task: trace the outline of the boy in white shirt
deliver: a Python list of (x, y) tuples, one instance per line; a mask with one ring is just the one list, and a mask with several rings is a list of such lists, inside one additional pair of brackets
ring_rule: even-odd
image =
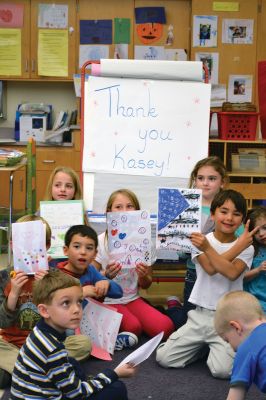
[(206, 352), (206, 344), (209, 349), (207, 364), (212, 375), (217, 378), (227, 379), (230, 375), (233, 363), (234, 353), (230, 345), (220, 338), (214, 328), (214, 315), (219, 298), (229, 291), (242, 290), (244, 273), (251, 267), (254, 251), (252, 244), (252, 237), (256, 230), (248, 231), (249, 222), (247, 223), (243, 234), (237, 239), (234, 233), (244, 220), (247, 211), (245, 198), (240, 193), (233, 190), (223, 190), (216, 195), (211, 205), (211, 216), (215, 224), (215, 231), (205, 235), (195, 232), (191, 236), (191, 243), (198, 248), (199, 252), (192, 254), (192, 260), (196, 263), (197, 279), (191, 294), (189, 301), (196, 305), (196, 309), (189, 311), (187, 323), (171, 335), (166, 342), (158, 346), (156, 359), (161, 366), (166, 367), (182, 368), (202, 357)]

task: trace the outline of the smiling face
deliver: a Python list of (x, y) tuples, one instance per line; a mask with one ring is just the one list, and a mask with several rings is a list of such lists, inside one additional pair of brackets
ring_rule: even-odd
[(73, 286), (71, 287), (57, 290), (54, 294), (53, 298), (50, 304), (39, 304), (38, 307), (41, 316), (45, 318), (46, 323), (58, 331), (58, 332), (63, 333), (67, 329), (75, 329), (79, 327), (82, 316), (82, 298), (83, 300), (82, 288), (78, 286)]
[(96, 245), (94, 240), (88, 237), (84, 237), (78, 234), (74, 234), (69, 245), (70, 246), (64, 246), (64, 253), (68, 258), (68, 263), (65, 268), (78, 275), (82, 275), (86, 270), (89, 265), (94, 259), (97, 253)]
[(203, 205), (209, 206), (211, 203), (214, 197), (222, 188), (224, 183), (220, 174), (220, 173), (215, 170), (214, 167), (210, 166), (204, 166), (200, 168), (199, 168), (195, 181), (195, 187), (202, 190), (202, 199)]
[(211, 216), (215, 223), (215, 235), (218, 240), (221, 239), (223, 242), (224, 236), (228, 242), (229, 242), (235, 239), (235, 232), (242, 222), (243, 218), (243, 214), (237, 210), (233, 202), (229, 198), (221, 206), (216, 208), (214, 213)]
[(157, 41), (162, 37), (163, 31), (163, 24), (157, 23), (144, 23), (142, 24), (138, 24), (136, 30), (137, 28), (137, 33), (140, 40), (143, 44), (149, 44)]
[(75, 194), (75, 186), (71, 177), (71, 176), (61, 171), (55, 174), (52, 185), (52, 196), (53, 200), (71, 200), (74, 198)]

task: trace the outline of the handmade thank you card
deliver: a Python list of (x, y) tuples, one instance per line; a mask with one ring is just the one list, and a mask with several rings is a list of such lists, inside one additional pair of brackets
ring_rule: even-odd
[(84, 223), (83, 200), (69, 200), (65, 201), (40, 201), (40, 214), (49, 224), (51, 228), (52, 232), (51, 242), (51, 246), (47, 254), (54, 258), (64, 258), (63, 250), (65, 233), (71, 226)]
[(122, 318), (122, 314), (118, 313), (115, 309), (90, 298), (86, 298), (87, 303), (83, 311), (83, 315), (80, 326), (80, 331), (81, 333), (90, 337), (92, 344), (92, 355), (98, 358), (110, 360), (111, 358), (109, 354), (113, 354), (116, 340)]
[(134, 267), (137, 263), (142, 262), (147, 265), (151, 265), (151, 230), (150, 215), (147, 210), (137, 210), (139, 211), (116, 212), (107, 213), (108, 239), (108, 245), (111, 260), (119, 262), (124, 267)]
[(35, 274), (37, 271), (47, 269), (48, 265), (46, 250), (46, 228), (45, 224), (41, 221), (31, 221), (27, 222), (12, 223), (12, 245), (13, 251), (14, 267), (15, 271), (21, 270), (26, 272), (28, 274)]
[(201, 211), (202, 195), (201, 190), (195, 189), (186, 189), (160, 188), (158, 195), (158, 220), (156, 244), (156, 249), (160, 251), (160, 254), (164, 254), (164, 258), (167, 259), (172, 258), (174, 253), (179, 252), (191, 252), (193, 246), (189, 238), (192, 232), (199, 232), (201, 229)]

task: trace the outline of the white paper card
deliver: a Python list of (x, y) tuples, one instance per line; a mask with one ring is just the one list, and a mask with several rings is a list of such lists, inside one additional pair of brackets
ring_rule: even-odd
[(163, 337), (164, 332), (161, 332), (153, 338), (138, 348), (124, 359), (118, 366), (118, 367), (127, 363), (130, 363), (136, 366), (147, 359), (157, 347), (161, 341)]
[(116, 340), (117, 336), (120, 326), (122, 318), (122, 314), (121, 314), (107, 306), (93, 299), (87, 298), (88, 303), (83, 310), (83, 314), (82, 319), (80, 325), (80, 330), (82, 334), (89, 336), (93, 344), (105, 350), (109, 353), (113, 354)]
[(33, 274), (40, 270), (45, 270), (48, 268), (48, 264), (46, 250), (46, 229), (45, 224), (41, 221), (31, 221), (27, 222), (12, 223), (12, 245), (13, 251), (14, 267), (15, 271), (22, 270), (29, 274)]
[(48, 222), (50, 226), (52, 231), (51, 246), (48, 253), (52, 258), (63, 258), (64, 256), (63, 250), (65, 233), (71, 226), (85, 223), (84, 222), (83, 205), (83, 200), (69, 200), (65, 201), (40, 201), (40, 215)]
[(110, 257), (113, 261), (117, 261), (124, 267), (135, 267), (137, 263), (142, 262), (147, 265), (151, 265), (151, 234), (150, 213), (146, 210), (137, 210), (139, 211), (115, 212), (107, 213), (108, 239), (108, 245)]

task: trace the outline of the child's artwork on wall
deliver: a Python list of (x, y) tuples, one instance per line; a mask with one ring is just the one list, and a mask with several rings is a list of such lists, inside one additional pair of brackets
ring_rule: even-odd
[(208, 71), (208, 81), (212, 83), (213, 84), (218, 84), (218, 71), (219, 53), (215, 52), (216, 53), (199, 52), (201, 53), (197, 52), (195, 54), (195, 60), (198, 61), (202, 61), (203, 64), (207, 67)]
[(231, 102), (251, 102), (252, 100), (252, 75), (229, 75), (228, 96), (228, 101)]
[(51, 246), (47, 253), (53, 258), (63, 258), (64, 256), (63, 250), (65, 233), (71, 226), (84, 223), (83, 204), (82, 200), (70, 200), (66, 201), (40, 201), (40, 215), (48, 222), (50, 226), (52, 231)]
[(129, 44), (130, 42), (130, 19), (128, 18), (114, 18), (114, 43), (117, 44)]
[(201, 229), (201, 207), (202, 195), (201, 190), (195, 189), (186, 189), (160, 188), (158, 195), (158, 223), (157, 232), (156, 249), (160, 251), (161, 254), (165, 253), (165, 259), (173, 259), (173, 253), (180, 251), (190, 253), (193, 247), (189, 238), (192, 232), (199, 232)]
[(113, 21), (110, 19), (106, 19), (102, 20), (80, 20), (80, 45), (91, 44), (97, 44), (95, 45), (103, 44), (107, 45), (112, 44), (112, 25)]
[(90, 298), (85, 300), (87, 303), (83, 310), (83, 314), (80, 326), (80, 331), (81, 333), (90, 337), (92, 344), (92, 355), (98, 358), (110, 359), (109, 353), (113, 355), (117, 335), (119, 330), (122, 318), (122, 314), (118, 313), (115, 309)]
[(111, 260), (119, 262), (123, 267), (134, 268), (137, 263), (142, 262), (147, 265), (151, 265), (151, 232), (150, 215), (147, 210), (138, 210), (140, 211), (118, 212), (113, 212), (107, 213), (108, 239), (108, 246)]
[(79, 68), (81, 68), (84, 63), (89, 60), (99, 60), (104, 58), (109, 58), (109, 46), (105, 45), (80, 45), (79, 48)]
[(155, 42), (159, 41), (162, 36), (163, 32), (163, 26), (166, 22), (165, 11), (164, 7), (136, 7), (135, 11), (136, 31), (139, 39), (142, 43), (148, 45)]
[(134, 58), (138, 60), (164, 60), (165, 58), (165, 51), (163, 46), (135, 46), (134, 49)]
[(39, 4), (38, 15), (38, 28), (66, 29), (68, 26), (68, 5), (58, 4)]
[(165, 49), (165, 58), (166, 60), (179, 61), (187, 61), (187, 53), (185, 49), (172, 49), (169, 48)]
[(116, 44), (115, 47), (114, 54), (113, 58), (116, 59), (128, 59), (128, 44), (123, 44), (119, 43), (121, 44)]
[(48, 264), (46, 250), (46, 228), (45, 224), (41, 221), (31, 221), (27, 222), (12, 223), (12, 245), (13, 251), (14, 267), (15, 271), (22, 270), (29, 274), (34, 274), (40, 270), (44, 270), (48, 269)]
[(201, 16), (195, 15), (193, 19), (193, 47), (217, 47), (217, 20), (218, 20), (217, 16), (212, 15), (208, 16)]
[(253, 44), (253, 27), (254, 21), (251, 19), (224, 19), (222, 23), (222, 43), (237, 44)]

